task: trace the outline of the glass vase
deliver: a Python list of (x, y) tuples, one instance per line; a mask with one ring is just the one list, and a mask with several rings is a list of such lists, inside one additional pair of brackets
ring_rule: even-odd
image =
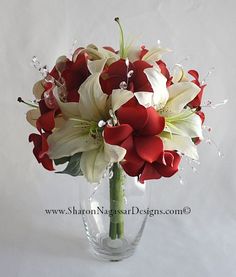
[(79, 187), (80, 208), (83, 216), (83, 221), (87, 236), (90, 243), (93, 254), (99, 259), (113, 261), (119, 261), (132, 255), (141, 237), (147, 218), (150, 199), (150, 188), (145, 184), (138, 182), (137, 178), (126, 175), (122, 168), (119, 164), (115, 163), (106, 173), (99, 184), (81, 183)]

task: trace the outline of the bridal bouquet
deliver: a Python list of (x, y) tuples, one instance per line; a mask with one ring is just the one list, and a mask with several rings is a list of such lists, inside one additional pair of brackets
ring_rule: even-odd
[[(19, 98), (20, 102), (26, 103), (33, 107), (27, 113), (27, 119), (36, 129), (35, 133), (30, 134), (29, 139), (34, 145), (33, 153), (37, 160), (45, 169), (53, 171), (55, 166), (67, 163), (64, 170), (59, 172), (75, 176), (82, 175), (91, 183), (99, 183), (107, 169), (113, 172), (110, 180), (111, 198), (111, 208), (123, 208), (123, 190), (119, 184), (124, 183), (122, 171), (131, 176), (136, 177), (141, 184), (147, 180), (170, 177), (177, 172), (182, 156), (186, 156), (193, 160), (198, 160), (197, 145), (203, 139), (202, 126), (205, 117), (201, 109), (201, 101), (205, 85), (200, 82), (198, 72), (194, 70), (185, 71), (181, 66), (176, 65), (172, 74), (161, 57), (170, 51), (169, 49), (158, 47), (148, 49), (144, 46), (136, 48), (125, 43), (122, 29), (118, 18), (116, 18), (121, 33), (120, 46), (119, 50), (115, 50), (111, 47), (99, 47), (92, 44), (75, 50), (71, 59), (64, 56), (58, 58), (53, 69), (49, 72), (46, 67), (42, 67), (35, 56), (33, 59), (34, 65), (44, 77), (33, 86), (34, 102), (27, 102)], [(116, 221), (111, 221), (110, 230), (110, 239), (122, 238), (124, 231), (122, 215), (117, 215)]]

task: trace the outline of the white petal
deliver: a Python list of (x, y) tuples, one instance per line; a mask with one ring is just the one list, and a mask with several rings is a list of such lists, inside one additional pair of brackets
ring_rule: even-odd
[(86, 48), (82, 50), (82, 52), (86, 52), (89, 55), (89, 59), (92, 60), (96, 60), (107, 59), (106, 64), (110, 65), (111, 64), (116, 61), (120, 59), (119, 55), (113, 52), (102, 47), (98, 47), (92, 44), (91, 44), (86, 47)]
[(153, 106), (154, 106), (153, 93), (151, 92), (135, 92), (134, 94), (139, 103), (140, 104), (147, 108)]
[(166, 126), (167, 130), (174, 134), (177, 134), (182, 136), (186, 136), (191, 138), (198, 137), (201, 139), (203, 138), (202, 129), (202, 122), (199, 116), (194, 112), (190, 109), (184, 109), (181, 113), (175, 116), (171, 117), (170, 118), (166, 117)]
[(64, 117), (68, 119), (69, 118), (76, 118), (80, 117), (80, 114), (79, 107), (78, 103), (72, 102), (65, 103), (61, 102), (60, 103), (57, 99), (57, 102)]
[(55, 128), (61, 128), (65, 123), (65, 121), (63, 117), (61, 116), (63, 115), (58, 115), (54, 118), (55, 122)]
[(56, 99), (58, 106), (59, 106), (64, 118), (68, 119), (69, 118), (78, 118), (80, 116), (79, 105), (77, 102), (69, 102), (65, 103), (61, 101), (59, 97), (57, 88), (56, 87), (53, 91), (53, 93)]
[(197, 148), (196, 147), (192, 141), (191, 138), (177, 135), (164, 135), (164, 133), (161, 134), (161, 138), (163, 141), (165, 150), (176, 150), (185, 155), (193, 159), (197, 160), (198, 158)]
[(168, 88), (169, 94), (169, 99), (167, 103), (163, 109), (162, 112), (163, 115), (168, 116), (180, 113), (186, 105), (194, 99), (200, 91), (200, 89), (198, 86), (191, 82), (180, 82), (182, 83), (177, 83), (172, 85)]
[[(37, 119), (41, 116), (40, 110), (37, 108), (38, 109), (33, 109), (28, 111), (26, 114), (26, 118), (29, 123), (33, 126), (36, 127), (36, 123)], [(55, 128), (59, 128), (63, 125), (65, 121), (61, 115), (58, 115), (54, 118), (55, 122)]]
[(165, 106), (166, 103), (169, 97), (169, 95), (168, 91), (166, 87), (166, 79), (164, 75), (159, 72), (157, 68), (148, 68), (144, 70), (144, 71), (152, 87), (153, 91), (153, 101), (156, 108), (158, 110)]
[(42, 82), (43, 82), (43, 80), (39, 80), (41, 81), (36, 82), (33, 87), (33, 93), (36, 99), (41, 99), (41, 97), (43, 93), (45, 90), (45, 89)]
[(68, 58), (65, 56), (61, 56), (57, 59), (55, 67), (59, 74), (60, 73), (61, 73), (65, 70), (67, 61), (68, 61)]
[(37, 119), (41, 116), (40, 110), (37, 108), (38, 109), (33, 109), (28, 111), (26, 114), (26, 118), (29, 123), (33, 126), (36, 127), (36, 123)]
[(123, 148), (115, 145), (112, 145), (105, 143), (97, 149), (82, 153), (80, 164), (81, 169), (85, 177), (88, 181), (92, 183), (99, 182), (103, 176), (104, 172), (109, 164), (114, 162), (118, 162), (123, 159), (127, 151)]
[(117, 55), (117, 54), (113, 52), (108, 50), (101, 47), (98, 47), (98, 50), (97, 50), (100, 55), (101, 55), (103, 59), (107, 59), (107, 64), (109, 64), (109, 65), (116, 61), (120, 59), (119, 55)]
[(105, 160), (109, 161), (111, 163), (117, 162), (122, 161), (126, 153), (126, 149), (125, 149), (121, 147), (116, 145), (112, 145), (107, 143), (104, 141), (104, 146)]
[(112, 91), (111, 99), (111, 103), (112, 109), (114, 112), (119, 109), (122, 105), (129, 101), (133, 96), (134, 98), (134, 94), (130, 91), (122, 89), (116, 89)]
[(108, 115), (107, 114), (106, 103), (108, 96), (107, 94), (104, 94), (101, 88), (99, 80), (99, 74), (91, 74), (86, 80), (80, 87), (79, 92), (80, 93), (79, 110), (82, 118), (86, 120), (96, 121), (97, 122), (100, 120), (106, 120)]
[(184, 82), (189, 81), (181, 65), (177, 64), (176, 64), (173, 69), (173, 76), (172, 81), (173, 83)]
[(107, 58), (105, 58), (103, 59), (91, 61), (88, 61), (88, 68), (91, 74), (101, 73), (107, 61)]
[(170, 49), (164, 48), (152, 48), (154, 49), (150, 49), (142, 58), (142, 60), (143, 60), (149, 63), (155, 62), (161, 59), (163, 54), (164, 54), (171, 51)]
[(129, 47), (127, 54), (127, 58), (128, 58), (130, 62), (134, 62), (138, 60), (140, 60), (140, 48), (135, 47), (131, 46), (132, 47)]
[(89, 151), (82, 153), (80, 163), (80, 167), (82, 171), (84, 176), (88, 181), (92, 183), (96, 183), (100, 181), (109, 163), (108, 161), (104, 159), (104, 150), (102, 145), (100, 148)]
[(88, 151), (92, 149), (98, 148), (101, 144), (103, 138), (93, 138), (89, 133), (90, 127), (89, 123), (72, 120), (67, 120), (62, 128), (56, 130), (49, 136), (47, 140), (49, 145), (49, 157), (52, 159), (56, 159), (67, 156), (71, 156), (76, 153), (81, 152)]

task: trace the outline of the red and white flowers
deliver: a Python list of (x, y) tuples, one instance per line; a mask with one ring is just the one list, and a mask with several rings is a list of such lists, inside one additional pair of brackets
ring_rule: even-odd
[(198, 73), (194, 70), (185, 71), (179, 66), (172, 75), (162, 59), (162, 55), (170, 51), (159, 47), (148, 50), (143, 46), (139, 48), (126, 47), (124, 43), (123, 32), (121, 32), (121, 39), (120, 50), (116, 51), (110, 47), (99, 48), (92, 44), (85, 48), (77, 48), (71, 60), (64, 56), (58, 59), (54, 68), (40, 81), (35, 84), (33, 91), (38, 104), (34, 106), (27, 114), (28, 121), (37, 128), (37, 132), (29, 135), (29, 141), (34, 143), (33, 152), (39, 163), (49, 170), (54, 170), (55, 165), (69, 162), (64, 172), (73, 175), (84, 175), (89, 182), (99, 182), (104, 172), (112, 163), (119, 162), (128, 175), (138, 177), (140, 182), (151, 179), (158, 179), (162, 177), (169, 177), (177, 172), (182, 154), (192, 159), (198, 159), (196, 144), (202, 140), (202, 123), (205, 115), (201, 112), (201, 102), (204, 86), (200, 84)]

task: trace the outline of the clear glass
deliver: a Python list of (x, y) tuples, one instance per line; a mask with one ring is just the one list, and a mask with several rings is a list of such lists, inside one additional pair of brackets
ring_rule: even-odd
[[(113, 261), (119, 261), (132, 255), (141, 237), (148, 214), (144, 212), (149, 208), (150, 196), (150, 188), (146, 184), (142, 184), (138, 182), (137, 178), (125, 175), (122, 169), (124, 177), (122, 184), (122, 202), (111, 199), (111, 181), (113, 173), (109, 172), (102, 180), (100, 184), (90, 184), (85, 182), (81, 183), (79, 189), (80, 205), (83, 215), (83, 221), (88, 239), (92, 248), (92, 252), (98, 259)], [(119, 223), (120, 230), (114, 238), (114, 228), (111, 230), (111, 224), (116, 225), (118, 221)], [(118, 210), (114, 210), (114, 206), (120, 208), (121, 214), (115, 214)], [(117, 206), (115, 202), (119, 202)], [(115, 185), (118, 186), (117, 182)]]

